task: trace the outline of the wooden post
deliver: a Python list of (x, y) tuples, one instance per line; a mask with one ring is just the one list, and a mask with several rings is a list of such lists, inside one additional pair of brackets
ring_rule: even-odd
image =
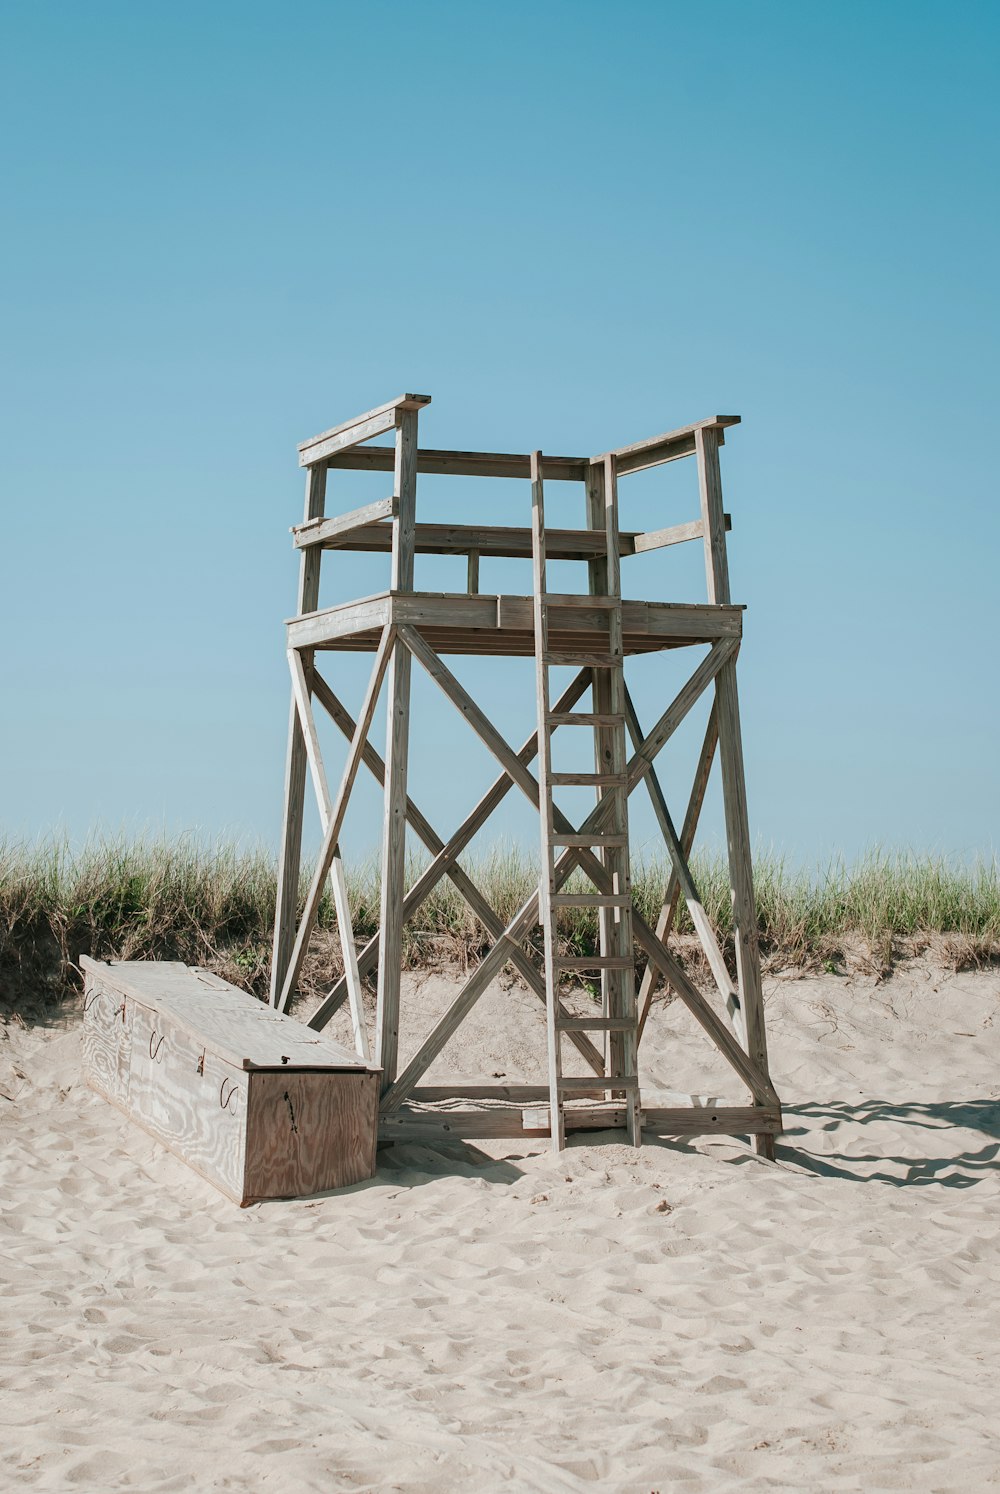
[[(753, 885), (751, 852), (735, 661), (734, 657), (720, 669), (715, 682), (720, 757), (735, 934), (738, 982), (748, 1053), (763, 1074), (769, 1075), (760, 968), (758, 929)], [(719, 453), (719, 432), (709, 427), (696, 429), (695, 436), (709, 603), (730, 604), (730, 594)], [(759, 1154), (774, 1158), (774, 1136), (757, 1134), (754, 1145)]]
[[(377, 1061), (382, 1069), (383, 1092), (390, 1088), (396, 1078), (405, 878), (405, 844), (411, 653), (397, 638), (391, 658), (387, 698), (387, 724), (380, 902), (381, 939), (377, 989), (376, 1047)], [(394, 495), (398, 510), (393, 522), (391, 585), (392, 591), (413, 591), (417, 450), (417, 410), (399, 411), (395, 444)]]
[[(586, 526), (603, 534), (606, 526), (605, 497), (605, 471), (603, 463), (595, 462), (589, 465), (585, 480)], [(594, 766), (597, 773), (611, 773), (614, 747), (614, 731), (607, 724), (594, 726)], [(609, 671), (594, 669), (592, 673), (592, 710), (606, 716), (612, 711)], [(616, 993), (621, 980), (621, 971), (601, 970), (602, 1014), (608, 1019), (617, 1013)], [(604, 596), (608, 591), (608, 562), (605, 555), (588, 562), (588, 585), (590, 594)], [(624, 1073), (623, 1035), (613, 1032), (608, 1034), (605, 1071), (610, 1074)], [(613, 953), (612, 927), (613, 911), (604, 907), (598, 909), (599, 947), (602, 956)], [(607, 853), (599, 849), (595, 854), (606, 864)], [(597, 789), (597, 799), (601, 798), (605, 790)]]
[[(293, 688), (291, 698), (285, 777), (281, 844), (279, 853), (277, 895), (270, 991), (270, 1003), (276, 1006), (279, 1002), (295, 938), (295, 920), (299, 883), (306, 771), (306, 750)], [(317, 610), (322, 551), (317, 547), (301, 551), (297, 615)], [(325, 511), (327, 470), (324, 461), (307, 468), (304, 521), (322, 518)]]

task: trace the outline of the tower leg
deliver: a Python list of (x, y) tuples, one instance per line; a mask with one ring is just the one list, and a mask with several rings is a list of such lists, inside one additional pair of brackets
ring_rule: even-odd
[[(275, 923), (270, 988), (270, 1003), (277, 1006), (295, 942), (295, 917), (298, 897), (307, 757), (293, 690), (291, 700), (285, 780), (281, 844), (279, 857)], [(314, 611), (318, 605), (321, 552), (316, 548), (303, 551), (300, 564), (298, 615)], [(306, 521), (324, 516), (327, 468), (321, 463), (307, 470), (304, 517)]]
[[(760, 968), (759, 939), (754, 890), (735, 662), (734, 658), (720, 670), (715, 686), (719, 729), (719, 743), (734, 921), (738, 985), (748, 1052), (765, 1075), (769, 1075)], [(768, 1134), (755, 1136), (755, 1148), (759, 1155), (774, 1159), (774, 1137)]]
[[(735, 933), (738, 982), (747, 1050), (765, 1075), (769, 1075), (762, 999), (757, 918), (755, 905), (735, 658), (726, 663), (716, 676), (715, 691)], [(719, 431), (710, 428), (697, 430), (695, 438), (709, 603), (729, 604), (730, 594), (719, 451)], [(774, 1141), (772, 1135), (757, 1135), (754, 1146), (759, 1154), (774, 1158)]]
[(286, 763), (282, 833), (278, 867), (277, 896), (270, 988), (270, 1004), (277, 1005), (288, 968), (295, 937), (295, 917), (298, 898), (306, 770), (306, 755), (304, 741), (293, 694), (290, 716)]
[(376, 1062), (383, 1068), (382, 1085), (383, 1093), (394, 1083), (397, 1071), (400, 991), (403, 935), (403, 902), (405, 894), (405, 840), (411, 655), (401, 639), (396, 638), (388, 683), (386, 760), (380, 902), (380, 954), (378, 972), (376, 1035)]
[[(388, 683), (380, 908), (380, 953), (377, 988), (376, 1059), (383, 1070), (382, 1081), (383, 1094), (392, 1086), (397, 1072), (399, 1014), (405, 884), (405, 847), (411, 658), (409, 648), (397, 637), (394, 644)], [(414, 590), (415, 516), (417, 470), (417, 411), (407, 410), (399, 413), (395, 441), (394, 488), (397, 510), (393, 523), (391, 587), (394, 592)]]

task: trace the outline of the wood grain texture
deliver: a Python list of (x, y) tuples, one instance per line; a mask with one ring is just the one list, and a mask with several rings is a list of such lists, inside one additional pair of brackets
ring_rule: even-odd
[[(306, 767), (306, 753), (294, 692), (290, 704), (285, 773), (281, 841), (278, 864), (278, 876), (270, 985), (270, 1002), (277, 1006), (293, 947), (301, 858)], [(302, 554), (299, 567), (298, 614), (311, 613), (318, 605), (322, 551), (317, 550)], [(319, 466), (307, 471), (305, 490), (304, 522), (320, 521), (325, 511), (327, 480), (325, 467)]]
[[(524, 454), (468, 452), (455, 450), (423, 449), (417, 452), (417, 469), (419, 473), (476, 477), (528, 478), (530, 474), (530, 455)], [(345, 450), (334, 455), (328, 461), (328, 467), (356, 470), (392, 471), (394, 463), (394, 448), (382, 445)], [(547, 456), (546, 473), (549, 480), (583, 481), (590, 459), (585, 457)]]
[(119, 991), (101, 981), (98, 975), (88, 972), (85, 983), (82, 1043), (84, 1069), (90, 1086), (120, 1107), (126, 1107), (128, 1102), (134, 1004)]
[(337, 453), (354, 447), (394, 428), (406, 414), (413, 413), (430, 403), (430, 396), (405, 394), (397, 399), (331, 429), (300, 444), (299, 449), (299, 462), (302, 467), (324, 462)]
[(203, 1043), (165, 1014), (134, 1003), (132, 1058), (128, 1110), (131, 1118), (234, 1201), (243, 1201), (247, 1075), (206, 1049)]
[(107, 988), (130, 1000), (167, 1016), (211, 1051), (237, 1069), (300, 1067), (331, 1069), (372, 1068), (350, 1050), (270, 1007), (232, 984), (178, 963), (146, 961), (99, 963), (83, 955), (80, 965)]
[(250, 1076), (246, 1149), (245, 1200), (302, 1196), (348, 1186), (372, 1177), (375, 1171), (379, 1082), (377, 1073), (323, 1074), (295, 1071), (288, 1073), (255, 1073)]
[(301, 549), (322, 545), (333, 548), (328, 542), (344, 536), (348, 536), (358, 529), (396, 515), (396, 501), (391, 497), (358, 508), (338, 516), (308, 521), (292, 529), (294, 546)]

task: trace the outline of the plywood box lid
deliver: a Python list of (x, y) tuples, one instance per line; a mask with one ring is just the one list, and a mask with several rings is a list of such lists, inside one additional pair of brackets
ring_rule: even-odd
[(332, 1039), (281, 1013), (215, 974), (179, 962), (133, 961), (100, 962), (83, 955), (80, 962), (84, 972), (146, 1008), (163, 1013), (205, 1045), (205, 1049), (241, 1069), (313, 1069), (377, 1071), (377, 1065), (369, 1063)]

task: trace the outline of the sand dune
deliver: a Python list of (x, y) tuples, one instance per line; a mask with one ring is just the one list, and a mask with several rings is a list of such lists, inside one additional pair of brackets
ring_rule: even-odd
[[(0, 1377), (4, 1487), (40, 1490), (640, 1490), (878, 1490), (975, 1491), (1000, 1486), (1000, 1443), (996, 1431), (1000, 977), (912, 967), (887, 982), (829, 977), (768, 983), (772, 1061), (788, 1124), (776, 1165), (757, 1160), (740, 1141), (648, 1145), (639, 1152), (587, 1138), (556, 1158), (540, 1143), (388, 1149), (372, 1183), (323, 1199), (237, 1209), (82, 1085), (77, 1026), (10, 1033), (0, 1048), (4, 1313)], [(531, 998), (517, 987), (493, 991), (433, 1073), (540, 1077), (540, 1019)], [(673, 1007), (651, 1027), (645, 1068), (656, 1086), (741, 1095), (703, 1060), (701, 1042)], [(448, 998), (451, 985), (440, 977), (410, 981), (408, 1042)]]

